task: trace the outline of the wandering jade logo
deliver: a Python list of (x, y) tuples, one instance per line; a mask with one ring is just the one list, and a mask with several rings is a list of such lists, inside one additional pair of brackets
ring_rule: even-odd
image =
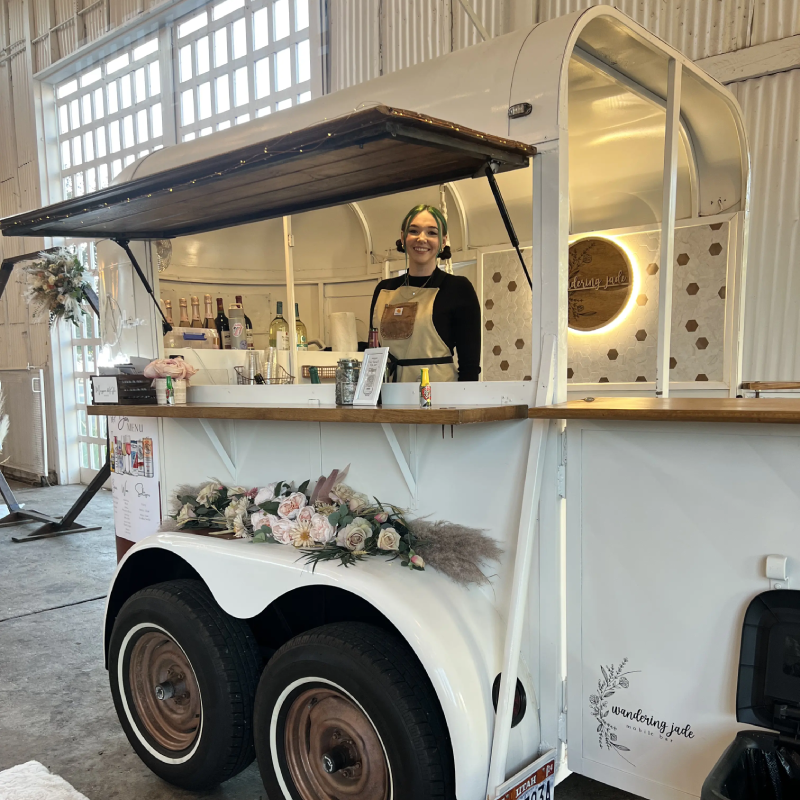
[(597, 730), (600, 748), (614, 751), (629, 764), (636, 766), (623, 753), (631, 753), (631, 748), (620, 742), (620, 734), (629, 742), (628, 733), (643, 735), (665, 742), (673, 742), (680, 739), (693, 739), (695, 735), (690, 724), (683, 725), (658, 718), (640, 708), (634, 710), (621, 704), (622, 698), (617, 694), (631, 687), (629, 676), (641, 672), (627, 669), (628, 661), (627, 657), (618, 665), (600, 666), (602, 677), (598, 681), (597, 694), (592, 694), (589, 699), (592, 715), (597, 719)]

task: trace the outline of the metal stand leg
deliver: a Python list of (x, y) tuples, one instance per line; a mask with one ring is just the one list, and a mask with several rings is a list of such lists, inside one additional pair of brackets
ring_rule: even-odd
[(103, 526), (85, 526), (75, 522), (79, 515), (111, 475), (110, 461), (106, 459), (106, 462), (92, 481), (84, 490), (68, 512), (61, 520), (45, 517), (49, 521), (26, 536), (18, 537), (12, 537), (12, 541), (17, 543), (46, 538), (52, 538), (73, 533), (99, 530)]

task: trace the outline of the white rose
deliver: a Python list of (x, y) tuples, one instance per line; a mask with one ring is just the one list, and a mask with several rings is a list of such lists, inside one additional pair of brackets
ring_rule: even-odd
[(196, 519), (196, 515), (191, 504), (187, 504), (183, 505), (176, 519), (178, 525), (182, 526), (192, 519)]
[(276, 541), (285, 544), (292, 544), (292, 529), (293, 525), (291, 520), (278, 518), (274, 515), (267, 515), (272, 534)]
[(379, 535), (377, 544), (379, 549), (389, 551), (398, 551), (401, 538), (399, 533), (392, 527), (387, 527), (389, 528), (382, 529)]
[(336, 496), (341, 503), (348, 503), (355, 493), (355, 491), (350, 487), (343, 483), (338, 483), (332, 490), (331, 494)]
[(249, 499), (243, 496), (232, 501), (224, 511), (224, 515), (227, 520), (232, 520), (237, 516), (246, 514), (249, 504)]
[(274, 500), (275, 498), (275, 493), (276, 483), (272, 483), (259, 490), (255, 497), (254, 502), (257, 505)]
[(262, 511), (256, 511), (251, 515), (250, 520), (253, 530), (258, 531), (262, 527), (269, 525), (268, 515)]
[(369, 497), (362, 493), (354, 492), (349, 501), (349, 507), (351, 511), (356, 512), (362, 509), (369, 507), (370, 503)]
[(277, 512), (279, 517), (286, 519), (295, 519), (300, 509), (307, 504), (307, 497), (302, 493), (298, 492), (294, 492), (287, 497), (279, 504)]
[(369, 523), (361, 517), (357, 517), (348, 525), (339, 531), (337, 538), (337, 544), (352, 551), (361, 550), (366, 542), (372, 535), (372, 529)]
[(311, 535), (315, 542), (322, 544), (327, 544), (334, 537), (335, 529), (326, 516), (322, 514), (314, 514), (311, 520)]
[(210, 506), (212, 501), (219, 495), (221, 487), (218, 483), (212, 482), (203, 487), (198, 494), (197, 501), (200, 505)]
[(238, 486), (228, 488), (228, 496), (230, 497), (236, 495), (242, 495), (246, 494), (248, 490), (244, 487)]

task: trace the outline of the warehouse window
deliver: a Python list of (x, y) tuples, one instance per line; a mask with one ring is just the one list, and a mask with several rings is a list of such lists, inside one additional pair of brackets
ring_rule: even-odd
[(160, 72), (158, 38), (154, 37), (89, 68), (55, 89), (59, 140), (62, 198), (67, 199), (83, 195), (106, 187), (121, 170), (136, 159), (163, 146), (163, 124), (162, 79)]
[(179, 140), (188, 141), (311, 99), (312, 69), (311, 62), (309, 0), (222, 0), (197, 13), (186, 16), (176, 25), (174, 63)]

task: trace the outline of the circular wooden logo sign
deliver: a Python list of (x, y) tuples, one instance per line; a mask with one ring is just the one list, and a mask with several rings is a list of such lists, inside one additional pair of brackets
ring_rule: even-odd
[(628, 302), (633, 289), (633, 277), (632, 268), (624, 251), (611, 241), (597, 238), (586, 238), (573, 243), (569, 248), (568, 326), (577, 331), (592, 331), (606, 326), (621, 314)]

